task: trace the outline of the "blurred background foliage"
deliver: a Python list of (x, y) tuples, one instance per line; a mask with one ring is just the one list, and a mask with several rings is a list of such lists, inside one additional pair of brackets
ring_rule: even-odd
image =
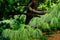
[[(7, 19), (8, 18), (8, 20), (10, 16), (11, 18), (11, 13), (14, 17), (14, 14), (20, 14), (27, 13), (28, 7), (27, 7), (30, 2), (30, 0), (0, 0), (0, 8), (1, 16), (4, 16), (2, 17)], [(54, 8), (52, 7), (55, 7), (59, 2), (59, 0), (45, 0), (41, 1), (43, 0), (38, 0), (38, 3), (37, 10), (50, 10)], [(9, 17), (7, 17), (7, 16), (8, 16)]]
[(49, 33), (50, 32), (51, 34), (51, 30), (54, 32), (58, 30), (60, 30), (60, 2), (59, 4), (60, 1), (58, 0), (45, 0), (41, 1), (43, 0), (38, 0), (38, 3), (37, 10), (50, 10), (50, 13), (49, 14), (41, 15), (39, 16), (41, 17), (33, 17), (28, 25), (25, 24), (26, 19), (26, 15), (23, 15), (27, 13), (28, 9), (27, 7), (30, 2), (30, 0), (0, 0), (0, 19), (1, 17), (0, 21), (1, 19), (0, 24), (0, 35), (1, 33), (0, 37), (1, 35), (0, 40), (35, 40), (39, 39), (43, 40), (47, 40), (46, 36), (42, 33), (45, 32)]

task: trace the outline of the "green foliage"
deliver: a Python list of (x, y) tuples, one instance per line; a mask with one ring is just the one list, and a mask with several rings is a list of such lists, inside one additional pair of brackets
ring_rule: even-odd
[(26, 16), (24, 15), (19, 16), (21, 15), (16, 15), (15, 14), (14, 19), (6, 20), (0, 21), (1, 23), (0, 24), (2, 28), (1, 29), (11, 28), (15, 30), (19, 29), (20, 28), (20, 24), (25, 24)]
[(59, 12), (57, 17), (60, 23), (60, 12)]
[(2, 34), (5, 34), (2, 36), (6, 38), (10, 35), (11, 31), (10, 29), (9, 29), (5, 29), (7, 30), (4, 30)]
[(55, 27), (57, 27), (58, 22), (58, 18), (54, 17), (55, 18), (52, 18), (50, 23), (51, 27), (57, 26)]
[(11, 21), (7, 20), (4, 20), (6, 21), (0, 21), (0, 32), (1, 32), (5, 29), (10, 28), (9, 22)]
[(30, 40), (30, 35), (29, 31), (31, 30), (27, 29), (29, 28), (25, 26), (23, 27), (19, 30), (20, 32), (19, 31), (20, 35), (20, 40)]
[(16, 18), (11, 21), (13, 22), (10, 22), (10, 24), (11, 28), (15, 29), (19, 29), (20, 28), (20, 24), (25, 24), (26, 16), (24, 15), (18, 16), (20, 15), (15, 15), (14, 18)]
[(28, 4), (30, 0), (20, 0), (20, 4), (23, 5), (27, 5)]
[(38, 17), (36, 17), (32, 19), (29, 24), (31, 27), (40, 27), (42, 25), (38, 22), (40, 22), (40, 18)]
[(41, 21), (44, 22), (48, 22), (49, 24), (50, 20), (51, 22), (52, 16), (51, 14), (45, 14), (42, 18), (41, 16)]
[(26, 19), (26, 15), (21, 15), (20, 18), (20, 22), (21, 24), (25, 24)]
[[(50, 29), (55, 30), (57, 30), (57, 27), (59, 27), (59, 21), (60, 23), (59, 19), (60, 20), (59, 16), (60, 12), (59, 7), (60, 2), (50, 13), (51, 14), (46, 14), (42, 16), (40, 17), (42, 18), (36, 18), (32, 20), (34, 21), (31, 21), (29, 25), (31, 26), (32, 24), (32, 27), (36, 27), (34, 26), (39, 27), (37, 26), (36, 25), (39, 25), (40, 30), (42, 28), (44, 31), (45, 29), (52, 30)], [(36, 21), (39, 23), (35, 24), (36, 23), (35, 19), (40, 21)], [(33, 25), (34, 23), (35, 25)]]
[[(7, 19), (8, 18), (9, 20), (9, 17), (7, 17), (8, 15), (13, 14), (20, 14), (27, 13), (28, 7), (27, 6), (30, 2), (30, 0), (8, 0), (10, 1), (6, 0), (0, 0), (0, 8), (3, 15), (3, 17)], [(51, 0), (45, 0), (41, 1), (43, 0), (38, 0), (38, 3), (37, 10), (49, 10), (54, 8), (57, 4), (58, 2), (59, 4), (59, 0), (56, 1), (56, 0), (55, 1)]]
[(14, 15), (14, 19), (18, 19), (20, 15)]
[(5, 31), (4, 29), (2, 35), (3, 33), (3, 37), (7, 38), (7, 37), (11, 39), (9, 40), (17, 40), (18, 39), (19, 40), (19, 35), (18, 31), (10, 30), (11, 29), (6, 29)]
[(60, 29), (60, 23), (59, 21), (57, 28), (59, 31)]
[(39, 4), (37, 9), (40, 10), (48, 10), (52, 9), (57, 5), (55, 4), (59, 3), (59, 0), (42, 0), (44, 1), (40, 0), (39, 0)]
[(13, 4), (14, 2), (14, 0), (9, 0), (8, 2), (9, 4)]
[(11, 40), (18, 40), (16, 39), (21, 40), (30, 40), (32, 37), (36, 39), (39, 38), (43, 37), (43, 35), (41, 31), (42, 30), (36, 29), (35, 30), (30, 27), (30, 26), (22, 24), (22, 27), (17, 30), (13, 30), (7, 29), (3, 30), (2, 35), (4, 36), (2, 37), (9, 38)]
[(48, 40), (46, 36), (44, 35), (41, 37), (39, 38), (42, 40)]
[(43, 31), (48, 30), (50, 30), (50, 28), (49, 24), (45, 22), (46, 23), (43, 23), (41, 28)]
[(30, 40), (30, 33), (31, 29), (30, 31), (30, 26), (26, 25), (28, 26), (25, 25), (21, 25), (23, 26), (18, 30), (12, 30), (8, 29), (4, 30), (3, 31), (2, 35), (3, 33), (3, 37), (7, 38), (7, 37), (11, 39), (9, 40), (18, 40), (16, 39), (21, 40)]
[[(31, 40), (31, 38), (34, 38), (35, 39), (47, 40), (47, 38), (45, 37), (45, 35), (43, 35), (42, 31), (45, 31), (46, 32), (47, 29), (49, 32), (47, 32), (49, 34), (50, 31), (52, 30), (52, 31), (56, 31), (57, 29), (60, 29), (60, 3), (57, 2), (60, 2), (59, 0), (43, 0), (43, 1), (42, 0), (39, 0), (40, 3), (39, 4), (38, 8), (37, 8), (37, 10), (50, 10), (50, 9), (53, 9), (53, 10), (51, 10), (50, 14), (45, 14), (45, 15), (41, 16), (41, 18), (38, 17), (32, 18), (32, 19), (28, 25), (25, 25), (25, 21), (26, 21), (26, 15), (14, 15), (14, 19), (12, 18), (8, 20), (5, 20), (5, 19), (4, 20), (0, 21), (0, 33), (2, 33), (2, 35), (4, 38), (9, 38), (10, 40)], [(14, 14), (17, 13), (18, 14), (18, 13), (24, 13), (24, 11), (26, 11), (28, 8), (26, 9), (26, 5), (28, 5), (30, 0), (10, 0), (9, 1), (7, 0), (5, 1), (5, 0), (0, 0), (0, 7), (3, 10), (2, 12), (4, 12), (2, 13), (3, 15), (4, 19), (6, 15), (8, 15), (8, 14)], [(23, 5), (21, 6), (21, 5)], [(2, 8), (2, 7), (4, 7)], [(53, 7), (55, 7), (53, 8)], [(40, 9), (40, 8), (42, 8)], [(57, 4), (58, 3), (58, 4)], [(57, 5), (57, 6), (56, 5)], [(56, 6), (56, 7), (55, 6)], [(17, 12), (16, 12), (17, 11)]]
[(39, 38), (43, 36), (42, 32), (40, 31), (42, 30), (36, 29), (32, 32), (32, 37), (35, 38)]

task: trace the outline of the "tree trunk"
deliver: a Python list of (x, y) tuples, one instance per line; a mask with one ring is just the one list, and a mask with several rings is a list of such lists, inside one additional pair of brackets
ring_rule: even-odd
[[(29, 9), (26, 15), (26, 22), (25, 22), (27, 25), (34, 16), (34, 12), (30, 10)], [(38, 4), (38, 0), (31, 0), (30, 3), (32, 4), (28, 5), (33, 9), (36, 9)]]

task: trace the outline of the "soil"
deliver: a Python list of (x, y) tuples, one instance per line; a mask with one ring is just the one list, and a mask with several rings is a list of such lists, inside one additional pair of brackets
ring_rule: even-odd
[[(45, 36), (49, 39), (47, 40), (60, 40), (60, 31), (57, 31), (56, 33), (49, 35)], [(41, 39), (37, 39), (35, 40), (39, 40)], [(34, 40), (36, 39), (31, 39)], [(45, 34), (44, 32), (43, 34)]]
[(57, 31), (57, 33), (53, 34), (49, 37), (48, 36), (48, 40), (60, 40), (60, 31)]

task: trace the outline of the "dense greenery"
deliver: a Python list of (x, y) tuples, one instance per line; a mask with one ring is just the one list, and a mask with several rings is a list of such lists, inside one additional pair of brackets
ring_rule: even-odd
[[(6, 18), (10, 19), (8, 18), (10, 17), (11, 18), (10, 14), (20, 14), (27, 13), (28, 7), (27, 9), (27, 5), (28, 5), (30, 0), (8, 0), (10, 1), (6, 0), (0, 0), (0, 8), (2, 13), (1, 17), (3, 14), (3, 19), (8, 19)], [(60, 1), (58, 0), (45, 0), (41, 1), (43, 0), (38, 0), (38, 3), (37, 10), (49, 10), (56, 6), (56, 4)], [(9, 17), (8, 17), (7, 16), (9, 15)], [(5, 16), (5, 14), (6, 14), (6, 15)]]
[[(37, 0), (39, 1), (38, 4), (39, 2), (37, 9), (38, 10), (50, 10), (52, 11), (48, 14), (43, 15), (39, 17), (33, 17), (28, 25), (25, 24), (26, 19), (26, 15), (23, 15), (23, 14), (23, 13), (27, 13), (28, 8), (26, 7), (29, 3), (30, 0), (8, 0), (10, 1), (6, 0), (0, 0), (0, 5), (1, 11), (3, 15), (2, 14), (3, 17), (1, 21), (0, 22), (0, 34), (2, 35), (0, 35), (2, 38), (0, 40), (35, 40), (39, 39), (43, 40), (47, 40), (46, 36), (42, 33), (44, 32), (49, 33), (51, 33), (51, 31), (56, 32), (54, 31), (60, 30), (60, 2), (59, 4), (60, 1), (58, 0), (48, 0), (50, 1), (46, 0), (41, 1), (43, 0)], [(13, 15), (14, 14), (18, 14), (21, 13), (22, 15)], [(12, 14), (13, 17), (13, 19), (10, 15), (11, 14)], [(10, 17), (10, 18), (6, 16), (8, 16), (9, 14)]]

